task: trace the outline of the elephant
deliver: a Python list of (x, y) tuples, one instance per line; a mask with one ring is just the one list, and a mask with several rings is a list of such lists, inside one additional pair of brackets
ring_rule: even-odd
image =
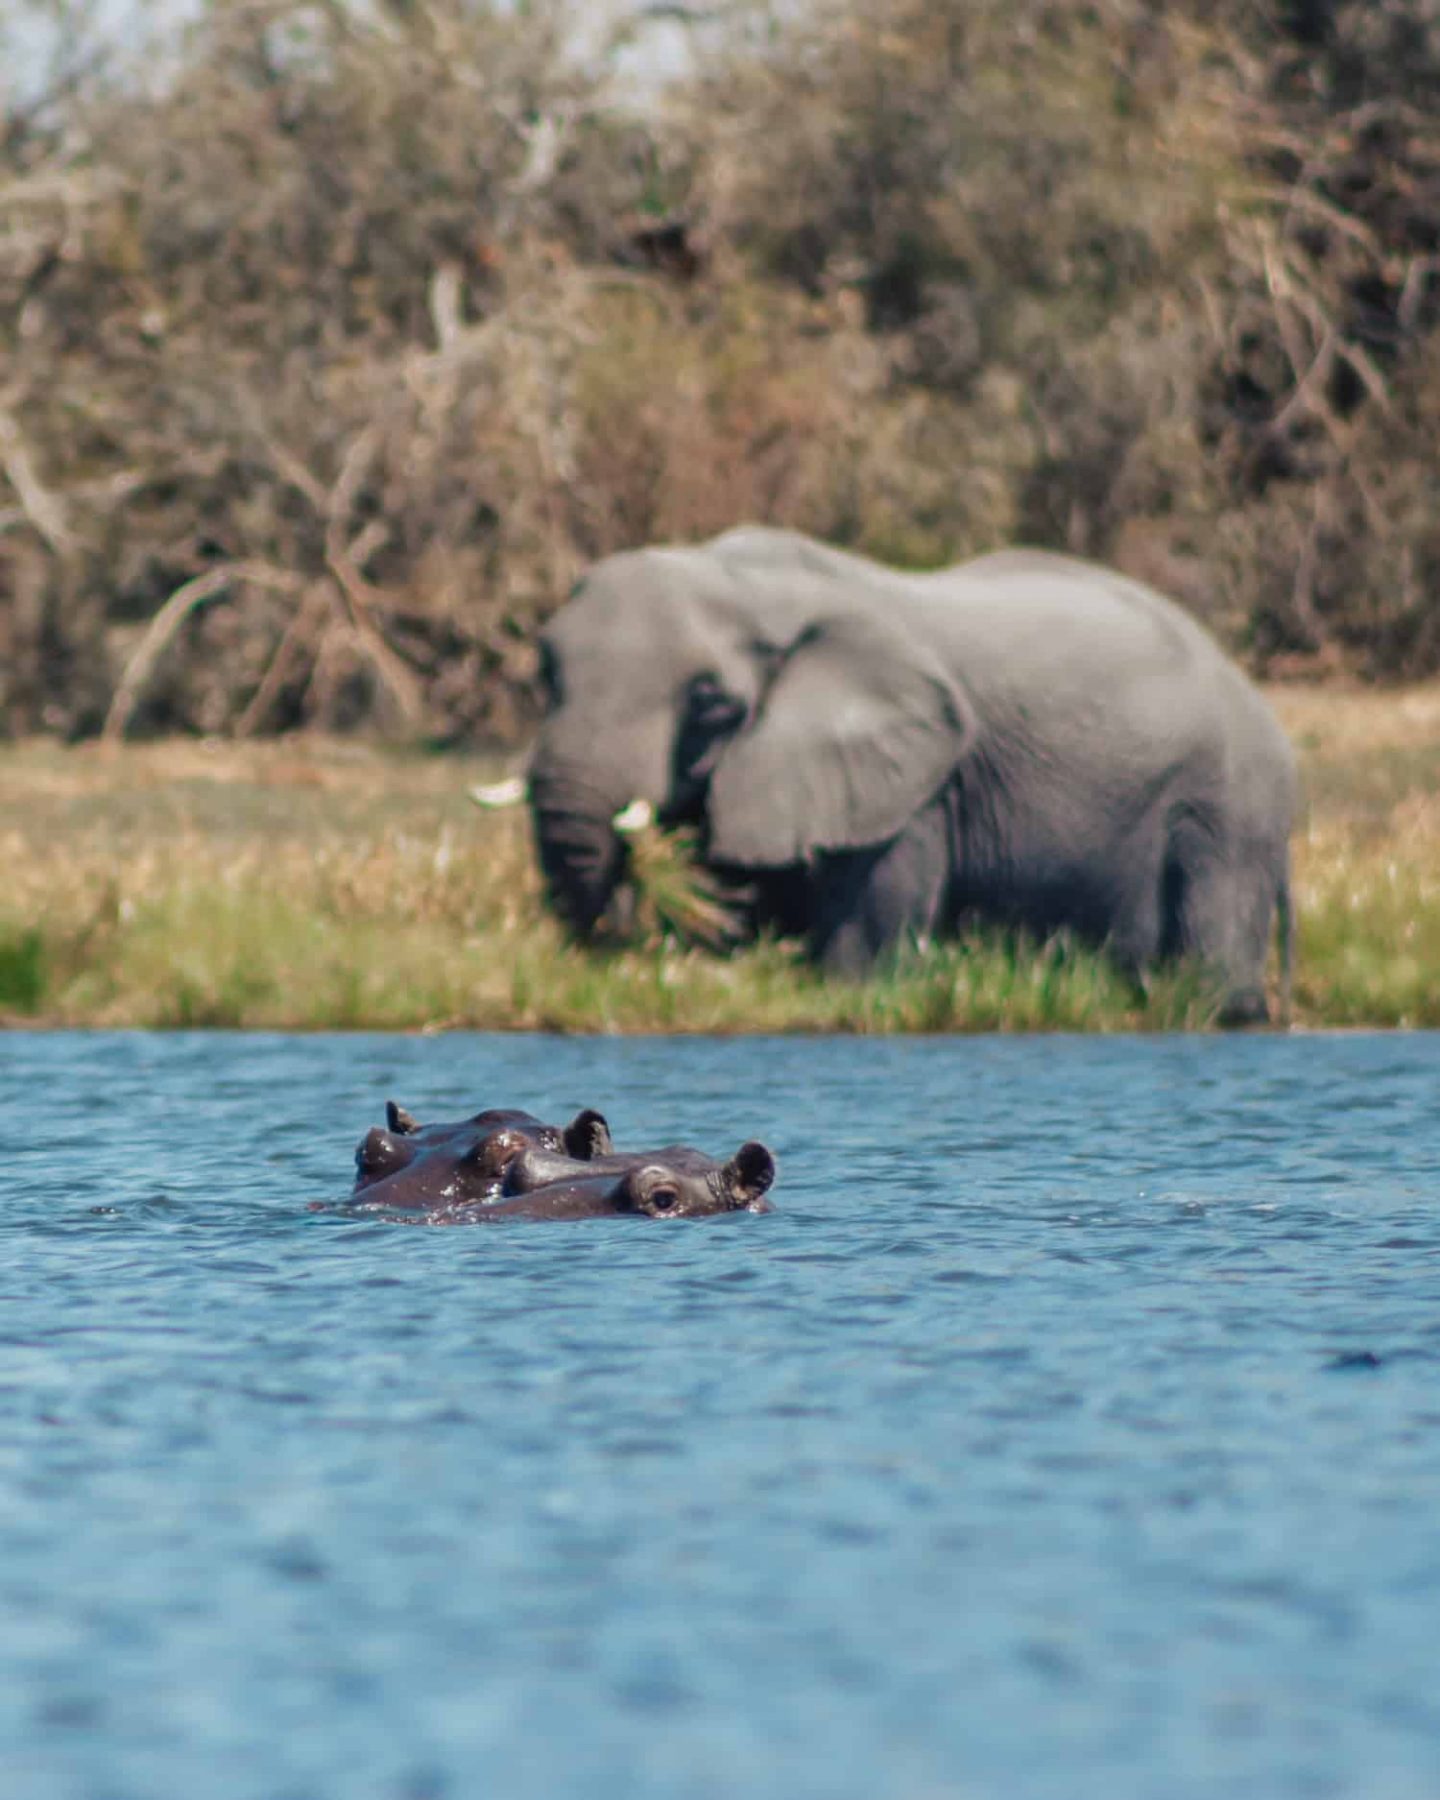
[(1215, 976), (1228, 1024), (1266, 1018), (1265, 967), (1277, 915), (1285, 990), (1291, 964), (1289, 842), (1298, 794), (1294, 754), (1267, 702), (1192, 615), (1148, 586), (1102, 566), (1038, 550), (998, 551), (932, 574), (905, 573), (790, 531), (744, 525), (695, 546), (650, 547), (611, 555), (592, 566), (541, 633), (540, 654), (546, 709), (528, 765), (528, 796), (547, 900), (578, 937), (595, 935), (626, 881), (626, 824), (645, 819), (696, 829), (703, 865), (746, 896), (748, 925), (801, 935), (823, 969), (852, 978), (907, 942), (923, 945), (977, 917), (1101, 945), (1138, 978), (1175, 956), (1197, 957)]
[(392, 1100), (386, 1104), (386, 1128), (374, 1127), (358, 1145), (352, 1202), (395, 1211), (431, 1213), (499, 1198), (507, 1166), (526, 1150), (544, 1151), (570, 1168), (585, 1168), (591, 1158), (610, 1153), (612, 1146), (606, 1119), (593, 1109), (583, 1110), (565, 1128), (546, 1124), (525, 1111), (492, 1108), (463, 1121), (423, 1125)]

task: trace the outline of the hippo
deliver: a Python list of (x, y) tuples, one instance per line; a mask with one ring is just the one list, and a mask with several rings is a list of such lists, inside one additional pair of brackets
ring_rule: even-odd
[(686, 1145), (626, 1154), (599, 1152), (587, 1161), (557, 1154), (546, 1145), (528, 1146), (509, 1160), (502, 1183), (502, 1198), (484, 1209), (486, 1218), (504, 1216), (537, 1219), (560, 1219), (635, 1214), (656, 1218), (696, 1217), (734, 1211), (768, 1212), (773, 1209), (765, 1197), (776, 1176), (775, 1157), (764, 1144), (749, 1140), (724, 1164)]
[(432, 1212), (498, 1198), (507, 1165), (525, 1150), (543, 1151), (570, 1169), (587, 1167), (590, 1160), (613, 1149), (605, 1117), (591, 1109), (582, 1110), (566, 1127), (550, 1125), (521, 1110), (491, 1108), (463, 1121), (422, 1125), (393, 1100), (386, 1104), (386, 1128), (374, 1127), (359, 1144), (355, 1157), (357, 1173), (351, 1199), (364, 1205), (409, 1212)]

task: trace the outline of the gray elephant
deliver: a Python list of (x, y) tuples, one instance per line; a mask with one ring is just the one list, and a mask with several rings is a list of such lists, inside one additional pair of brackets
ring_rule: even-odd
[(748, 886), (752, 923), (802, 933), (825, 968), (852, 975), (903, 941), (925, 941), (977, 915), (1047, 934), (1063, 927), (1107, 948), (1136, 974), (1172, 955), (1196, 955), (1216, 972), (1230, 1023), (1265, 1017), (1264, 970), (1277, 906), (1289, 978), (1289, 840), (1297, 796), (1293, 752), (1264, 699), (1191, 616), (1153, 590), (1100, 566), (1035, 551), (1001, 552), (932, 574), (904, 574), (787, 531), (745, 526), (694, 547), (652, 548), (611, 556), (594, 565), (542, 634), (542, 669), (549, 704), (530, 763), (528, 790), (547, 893), (557, 912), (582, 936), (594, 931), (625, 878), (625, 814), (696, 826), (707, 864)]

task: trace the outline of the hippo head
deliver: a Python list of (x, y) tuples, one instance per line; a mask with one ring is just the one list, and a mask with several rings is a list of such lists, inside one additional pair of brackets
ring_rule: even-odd
[(775, 1178), (775, 1159), (766, 1146), (754, 1141), (746, 1143), (725, 1163), (685, 1145), (635, 1153), (599, 1152), (581, 1161), (542, 1145), (529, 1146), (509, 1160), (501, 1183), (516, 1215), (559, 1218), (611, 1214), (642, 1214), (652, 1218), (695, 1217), (740, 1210), (771, 1211), (766, 1195)]
[(675, 1147), (640, 1160), (621, 1178), (622, 1210), (631, 1210), (655, 1218), (692, 1217), (738, 1210), (771, 1211), (766, 1195), (775, 1178), (775, 1159), (766, 1145), (749, 1140), (724, 1164), (684, 1147)]
[(356, 1148), (356, 1178), (351, 1197), (368, 1205), (406, 1211), (432, 1211), (490, 1199), (499, 1194), (506, 1169), (513, 1160), (527, 1150), (543, 1151), (582, 1164), (611, 1150), (611, 1139), (604, 1116), (590, 1109), (582, 1111), (565, 1127), (550, 1126), (524, 1111), (492, 1108), (463, 1121), (422, 1125), (392, 1100), (386, 1107), (386, 1126), (373, 1128)]

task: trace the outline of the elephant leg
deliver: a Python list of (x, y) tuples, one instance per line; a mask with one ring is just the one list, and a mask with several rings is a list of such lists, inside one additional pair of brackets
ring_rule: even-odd
[(897, 837), (878, 848), (825, 855), (818, 859), (813, 872), (814, 908), (810, 935), (812, 956), (830, 973), (847, 977), (863, 974), (881, 957), (911, 939), (924, 942), (943, 918), (951, 883), (952, 839), (948, 808), (942, 795), (917, 814)]
[(1166, 929), (1167, 947), (1198, 959), (1214, 971), (1224, 984), (1219, 1023), (1233, 1026), (1264, 1023), (1270, 1015), (1265, 993), (1265, 972), (1274, 910), (1279, 892), (1283, 862), (1271, 844), (1257, 842), (1219, 843), (1212, 841), (1178, 859), (1167, 873), (1168, 898), (1171, 910)]
[(1163, 953), (1165, 890), (1164, 872), (1153, 871), (1153, 857), (1142, 874), (1114, 901), (1104, 944), (1111, 958), (1143, 988), (1149, 971)]

